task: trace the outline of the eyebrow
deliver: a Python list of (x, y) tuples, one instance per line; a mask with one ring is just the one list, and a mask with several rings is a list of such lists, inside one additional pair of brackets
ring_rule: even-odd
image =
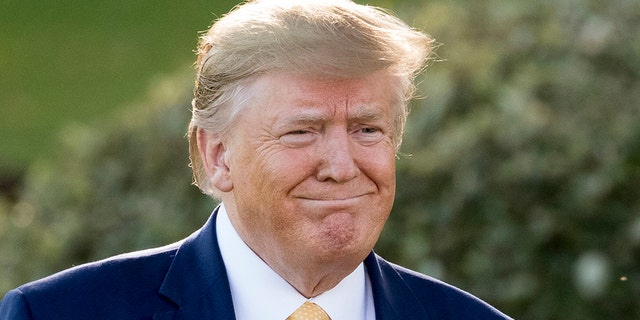
[(312, 124), (320, 122), (328, 121), (332, 116), (325, 114), (322, 112), (316, 112), (310, 111), (312, 112), (305, 111), (305, 112), (288, 117), (279, 122), (286, 124)]
[(283, 118), (276, 117), (276, 120), (274, 124), (275, 128), (285, 129), (292, 126), (309, 126), (327, 121), (330, 119), (330, 115), (324, 114), (322, 112), (311, 110), (305, 110), (304, 112), (292, 115), (288, 115)]
[[(297, 114), (287, 117), (276, 122), (276, 127), (284, 127), (292, 125), (311, 125), (325, 122), (331, 119), (332, 115), (322, 111), (315, 110), (311, 108)], [(378, 121), (385, 118), (385, 112), (377, 108), (357, 108), (357, 110), (349, 116), (347, 120), (350, 122), (366, 122), (368, 123)]]
[(379, 120), (384, 118), (384, 111), (381, 110), (377, 108), (362, 108), (358, 110), (357, 110), (353, 116), (349, 117), (349, 120), (354, 120), (367, 122), (371, 122)]

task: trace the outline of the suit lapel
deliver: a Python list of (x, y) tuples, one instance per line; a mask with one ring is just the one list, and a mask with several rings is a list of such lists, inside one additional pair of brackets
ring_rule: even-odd
[(160, 293), (173, 302), (178, 306), (178, 310), (166, 313), (155, 314), (154, 319), (160, 320), (171, 319), (235, 319), (232, 299), (226, 271), (218, 245), (215, 223), (217, 212), (217, 208), (204, 226), (186, 239), (177, 251), (174, 259), (160, 288)]
[(401, 276), (392, 265), (372, 252), (364, 261), (371, 283), (375, 306), (376, 315), (376, 319), (380, 320), (393, 319), (421, 319), (426, 320), (430, 318), (423, 307), (425, 301), (421, 301), (417, 298)]

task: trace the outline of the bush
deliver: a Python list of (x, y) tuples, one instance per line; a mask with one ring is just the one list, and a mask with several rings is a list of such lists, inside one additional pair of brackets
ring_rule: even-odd
[(7, 290), (16, 285), (74, 265), (128, 251), (162, 245), (181, 239), (201, 226), (214, 206), (213, 201), (191, 185), (187, 140), (185, 134), (189, 116), (190, 83), (183, 75), (174, 79), (165, 79), (153, 85), (153, 89), (144, 105), (136, 105), (118, 119), (90, 126), (72, 125), (62, 132), (59, 149), (54, 156), (31, 167), (20, 200), (13, 208), (5, 220), (10, 220), (11, 227), (4, 229), (2, 251), (10, 254), (0, 256), (0, 263), (5, 271), (0, 277), (0, 289)]
[(421, 88), (427, 98), (414, 106), (404, 148), (412, 156), (399, 161), (399, 190), (394, 212), (379, 247), (400, 262), (438, 276), (480, 296), (520, 319), (561, 319), (640, 318), (637, 300), (640, 295), (640, 131), (640, 81), (640, 57), (636, 54), (640, 46), (640, 33), (627, 31), (638, 29), (638, 2), (622, 1), (595, 4), (588, 1), (530, 2), (477, 1), (469, 3), (428, 2), (414, 18), (444, 43), (438, 52), (447, 62), (434, 64)]

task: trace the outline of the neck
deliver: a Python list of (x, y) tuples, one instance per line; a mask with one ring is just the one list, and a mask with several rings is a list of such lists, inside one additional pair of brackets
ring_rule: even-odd
[(355, 270), (359, 264), (346, 266), (336, 265), (320, 265), (295, 267), (288, 266), (278, 266), (270, 263), (266, 259), (262, 258), (270, 267), (284, 279), (302, 295), (307, 298), (313, 298), (337, 286), (341, 281)]

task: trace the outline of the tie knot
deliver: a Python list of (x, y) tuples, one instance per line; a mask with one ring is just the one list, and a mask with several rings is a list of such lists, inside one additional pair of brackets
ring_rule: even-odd
[(331, 320), (331, 319), (322, 308), (318, 305), (314, 303), (307, 301), (290, 315), (286, 320)]

